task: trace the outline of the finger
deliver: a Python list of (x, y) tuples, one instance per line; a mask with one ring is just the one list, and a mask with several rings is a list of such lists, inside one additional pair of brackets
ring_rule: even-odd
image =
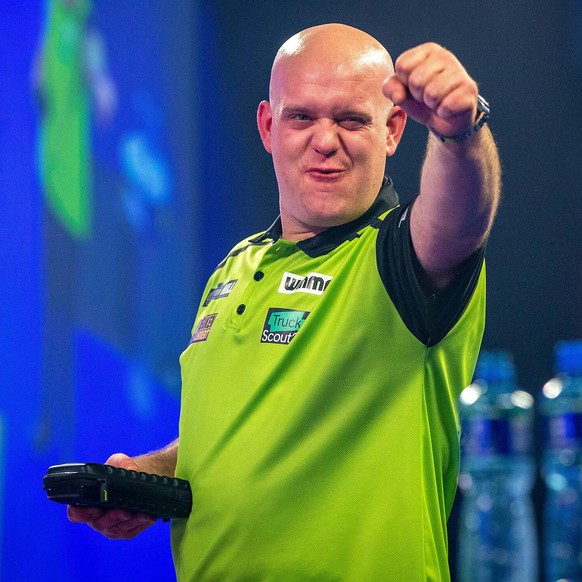
[(88, 522), (89, 526), (97, 531), (102, 532), (133, 519), (133, 515), (129, 511), (122, 509), (114, 509), (105, 512), (100, 516), (95, 519)]
[[(411, 118), (432, 128), (443, 135), (455, 135), (467, 130), (475, 120), (478, 88), (476, 84), (455, 56), (449, 51), (434, 43), (427, 43), (403, 53), (397, 60), (395, 67), (395, 77), (399, 80), (399, 85), (391, 78), (385, 82), (385, 94), (392, 95), (394, 100)], [(403, 86), (407, 97), (402, 99), (404, 93)]]
[(447, 79), (445, 63), (427, 60), (412, 70), (409, 75), (407, 86), (408, 90), (414, 99), (425, 104), (430, 107), (439, 97), (442, 93), (444, 88), (442, 83)]
[[(415, 96), (408, 90), (396, 76), (392, 76), (385, 80), (382, 88), (386, 97), (404, 109), (409, 116), (416, 121), (424, 124), (429, 123), (435, 112), (438, 114), (438, 110), (443, 100), (450, 93), (456, 90), (461, 85), (462, 80), (457, 77), (446, 76), (442, 78), (436, 75), (425, 88), (422, 93)], [(447, 106), (452, 104), (452, 102), (447, 102)]]
[(414, 98), (425, 103), (429, 107), (434, 110), (447, 93), (462, 83), (468, 83), (473, 81), (456, 56), (446, 49), (434, 43), (427, 43), (405, 53), (397, 60), (396, 71), (397, 76), (406, 86), (408, 90)]
[(391, 76), (384, 81), (382, 89), (386, 97), (391, 100), (402, 109), (413, 119), (419, 123), (426, 124), (430, 120), (432, 113), (422, 102), (415, 100), (408, 90), (396, 76)]
[(135, 536), (152, 525), (155, 521), (152, 517), (145, 514), (132, 514), (122, 510), (118, 511), (112, 511), (95, 521), (88, 524), (95, 530), (107, 537), (113, 539), (129, 539)]
[(433, 43), (426, 43), (403, 52), (397, 59), (394, 65), (395, 69), (395, 73), (402, 82), (408, 86), (408, 82), (409, 76), (413, 70), (426, 60), (437, 50), (442, 47)]
[(155, 522), (151, 521), (141, 522), (133, 519), (126, 522), (120, 523), (100, 532), (102, 534), (110, 539), (132, 539), (151, 526)]
[(104, 510), (96, 507), (81, 507), (67, 506), (67, 516), (69, 520), (74, 523), (86, 523), (97, 519), (104, 514)]
[(147, 529), (152, 526), (155, 521), (151, 520), (152, 521), (147, 521), (143, 523), (139, 524), (135, 527), (126, 531), (122, 539), (132, 539)]
[(128, 470), (140, 471), (139, 467), (133, 459), (127, 455), (123, 453), (115, 453), (108, 458), (106, 462), (107, 465), (111, 465), (118, 468), (122, 468)]
[(424, 125), (428, 125), (430, 122), (433, 114), (431, 110), (421, 102), (415, 99), (408, 93), (406, 100), (400, 103), (399, 106), (405, 111), (408, 116), (417, 122)]
[(399, 104), (405, 101), (407, 97), (407, 90), (406, 86), (402, 83), (396, 75), (392, 75), (384, 80), (382, 87), (382, 90), (385, 96), (395, 104)]
[(436, 111), (437, 115), (444, 120), (450, 121), (456, 119), (466, 118), (465, 122), (467, 127), (471, 126), (476, 116), (477, 110), (477, 102), (478, 90), (476, 84), (470, 85), (462, 83), (453, 89), (448, 91), (440, 103)]

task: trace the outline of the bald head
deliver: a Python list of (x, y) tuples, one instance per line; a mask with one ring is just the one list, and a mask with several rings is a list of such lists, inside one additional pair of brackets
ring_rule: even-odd
[(271, 101), (276, 95), (276, 88), (289, 65), (295, 65), (307, 69), (312, 62), (324, 66), (329, 70), (333, 70), (338, 76), (348, 72), (360, 71), (367, 76), (376, 75), (382, 80), (394, 71), (391, 57), (384, 47), (372, 36), (356, 28), (347, 25), (332, 23), (312, 27), (295, 34), (282, 45), (276, 55), (271, 72), (270, 95)]

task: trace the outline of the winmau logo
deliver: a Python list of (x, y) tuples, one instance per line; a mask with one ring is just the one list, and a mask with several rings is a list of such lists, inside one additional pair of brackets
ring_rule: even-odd
[(310, 312), (292, 310), (281, 308), (269, 308), (261, 336), (261, 343), (289, 344), (301, 327)]
[(231, 281), (220, 283), (215, 288), (211, 289), (206, 298), (203, 305), (205, 307), (209, 305), (211, 301), (222, 298), (226, 297), (229, 295), (237, 281), (238, 280), (231, 280)]
[(318, 295), (322, 295), (329, 284), (333, 277), (313, 272), (304, 277), (286, 272), (283, 275), (278, 292), (285, 294), (300, 292), (308, 293)]

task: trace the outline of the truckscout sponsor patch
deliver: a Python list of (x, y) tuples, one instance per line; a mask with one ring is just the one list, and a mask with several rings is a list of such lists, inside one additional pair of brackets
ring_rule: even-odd
[(309, 314), (309, 312), (279, 308), (269, 308), (264, 324), (261, 336), (261, 343), (289, 344), (299, 330)]

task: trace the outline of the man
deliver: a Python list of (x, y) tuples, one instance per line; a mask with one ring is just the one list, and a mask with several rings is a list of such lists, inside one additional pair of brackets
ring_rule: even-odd
[[(133, 459), (119, 453), (109, 459), (110, 464), (190, 479), (195, 506), (189, 519), (173, 523), (173, 550), (179, 580), (448, 580), (446, 522), (454, 496), (459, 461), (456, 398), (461, 389), (470, 382), (483, 331), (484, 287), (483, 249), (493, 221), (500, 190), (499, 161), (476, 85), (453, 54), (432, 42), (404, 52), (393, 67), (387, 51), (364, 31), (331, 23), (302, 31), (283, 44), (273, 64), (269, 99), (258, 106), (258, 127), (265, 149), (272, 154), (280, 195), (280, 218), (267, 231), (238, 244), (209, 278), (189, 345), (181, 357), (183, 389), (179, 439), (162, 450)], [(390, 180), (384, 178), (385, 159), (395, 153), (408, 115), (430, 129), (418, 198), (400, 208)], [(85, 521), (108, 537), (131, 538), (151, 524), (150, 518), (120, 512), (69, 508), (71, 521)]]

